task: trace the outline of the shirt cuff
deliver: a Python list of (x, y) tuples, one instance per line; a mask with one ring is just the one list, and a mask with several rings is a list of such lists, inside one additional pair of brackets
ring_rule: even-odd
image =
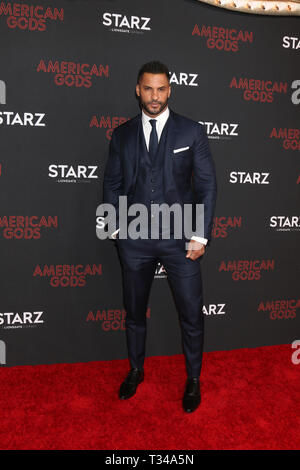
[(207, 244), (208, 240), (208, 239), (200, 237), (194, 236), (192, 236), (191, 239), (199, 242), (205, 245)]
[(120, 229), (118, 229), (112, 233), (110, 237), (112, 239), (116, 239), (116, 236)]

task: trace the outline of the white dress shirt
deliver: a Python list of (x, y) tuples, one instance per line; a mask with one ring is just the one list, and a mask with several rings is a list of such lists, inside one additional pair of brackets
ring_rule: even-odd
[[(165, 110), (159, 115), (155, 117), (151, 117), (145, 114), (145, 113), (142, 109), (142, 122), (143, 130), (147, 148), (148, 151), (149, 147), (150, 136), (152, 129), (151, 122), (150, 124), (150, 119), (156, 119), (156, 127), (158, 138), (158, 142), (159, 142), (163, 129), (168, 118), (170, 113), (168, 105)], [(192, 236), (191, 239), (199, 242), (206, 245), (208, 240), (202, 237)], [(111, 234), (111, 238), (116, 239), (116, 234), (120, 231), (118, 229)]]
[(166, 107), (166, 108), (161, 114), (156, 117), (151, 117), (145, 114), (143, 110), (142, 111), (142, 122), (145, 139), (147, 148), (147, 150), (149, 150), (149, 146), (150, 136), (152, 129), (152, 127), (150, 122), (151, 118), (156, 120), (156, 129), (158, 137), (158, 141), (159, 143), (160, 139), (163, 129), (168, 118), (170, 113), (168, 107)]

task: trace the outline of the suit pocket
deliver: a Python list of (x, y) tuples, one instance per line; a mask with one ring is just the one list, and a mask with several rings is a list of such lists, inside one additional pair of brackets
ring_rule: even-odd
[(191, 153), (190, 149), (188, 149), (183, 151), (175, 153), (172, 154), (172, 158), (174, 161), (188, 159), (190, 157)]

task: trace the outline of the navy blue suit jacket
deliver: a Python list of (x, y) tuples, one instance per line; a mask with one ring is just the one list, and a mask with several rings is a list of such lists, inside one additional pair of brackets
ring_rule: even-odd
[[(203, 125), (176, 113), (170, 110), (166, 140), (163, 172), (164, 190), (165, 201), (170, 205), (174, 203), (204, 203), (204, 233), (193, 233), (210, 240), (217, 193), (217, 187), (215, 167), (211, 154), (205, 129)], [(139, 134), (143, 132), (142, 121), (142, 113), (138, 115), (118, 127), (113, 131), (109, 150), (109, 154), (104, 173), (103, 190), (103, 202), (112, 204), (116, 208), (117, 214), (117, 229), (118, 227), (118, 214), (119, 196), (127, 194), (129, 206), (131, 196), (133, 195), (137, 174), (139, 170)], [(174, 154), (173, 150), (188, 147), (190, 147), (186, 150)]]

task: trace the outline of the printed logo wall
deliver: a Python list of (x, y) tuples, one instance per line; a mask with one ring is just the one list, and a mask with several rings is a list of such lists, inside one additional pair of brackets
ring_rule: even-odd
[[(126, 314), (123, 303), (121, 269), (115, 242), (111, 240), (100, 241), (96, 235), (96, 208), (102, 201), (103, 174), (113, 130), (140, 112), (134, 91), (139, 66), (156, 58), (169, 65), (171, 88), (170, 109), (204, 124), (217, 169), (218, 198), (211, 241), (202, 260), (204, 287), (205, 351), (287, 343), (295, 340), (295, 332), (300, 331), (299, 296), (299, 237), (300, 225), (299, 202), (300, 111), (299, 28), (297, 17), (270, 17), (225, 11), (194, 0), (161, 0), (159, 11), (156, 3), (143, 0), (121, 0), (96, 2), (57, 0), (48, 3), (33, 0), (30, 3), (0, 1), (0, 222), (1, 275), (0, 324), (1, 366), (126, 358), (125, 322)], [(148, 331), (147, 355), (181, 354), (180, 329), (164, 266), (158, 262), (147, 312)]]

